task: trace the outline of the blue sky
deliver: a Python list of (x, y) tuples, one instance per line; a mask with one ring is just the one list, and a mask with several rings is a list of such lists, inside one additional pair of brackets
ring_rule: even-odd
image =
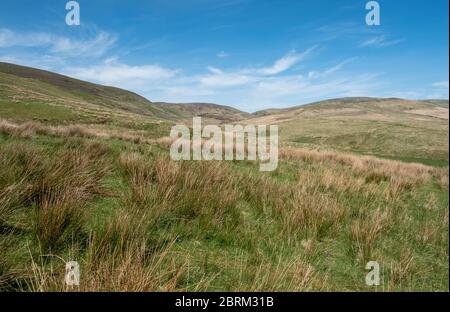
[(381, 26), (368, 26), (365, 22), (365, 0), (293, 0), (289, 1), (243, 0), (79, 0), (81, 11), (81, 26), (68, 26), (65, 22), (65, 0), (15, 0), (0, 3), (0, 60), (46, 69), (93, 82), (120, 87), (134, 91), (153, 101), (180, 102), (210, 102), (232, 106), (247, 111), (255, 111), (271, 107), (286, 107), (334, 97), (355, 96), (399, 97), (417, 99), (449, 97), (449, 55), (448, 0), (380, 0)]

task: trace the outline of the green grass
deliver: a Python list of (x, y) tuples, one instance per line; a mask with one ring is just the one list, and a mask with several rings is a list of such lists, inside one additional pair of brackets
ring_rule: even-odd
[(396, 159), (408, 162), (417, 162), (430, 165), (448, 166), (448, 122), (443, 120), (430, 122), (398, 123), (379, 121), (351, 120), (316, 119), (306, 119), (301, 121), (281, 123), (281, 139), (284, 145), (304, 146), (311, 148), (329, 149), (360, 154), (368, 154), (390, 159)]
[[(41, 102), (34, 101), (17, 103), (0, 101), (0, 116), (3, 118), (13, 119), (22, 121), (35, 120), (39, 121), (58, 122), (65, 122), (70, 121), (74, 122), (76, 120), (80, 118), (75, 114), (69, 109), (65, 107), (57, 106), (51, 106), (45, 103)], [(16, 117), (21, 116), (18, 118)]]
[[(27, 291), (71, 291), (64, 284), (64, 261), (76, 260), (80, 263), (82, 274), (80, 290), (89, 291), (331, 291), (449, 291), (448, 241), (448, 167), (448, 140), (448, 121), (437, 119), (412, 120), (399, 113), (404, 104), (385, 107), (380, 111), (393, 120), (366, 120), (328, 114), (329, 109), (342, 109), (341, 101), (311, 106), (311, 110), (326, 108), (321, 114), (280, 123), (280, 141), (283, 146), (304, 147), (320, 151), (295, 150), (282, 157), (276, 172), (260, 173), (258, 163), (246, 161), (224, 162), (174, 162), (169, 159), (167, 146), (148, 142), (168, 135), (175, 116), (186, 117), (193, 112), (172, 107), (146, 106), (150, 104), (124, 91), (78, 82), (61, 87), (35, 79), (26, 79), (0, 72), (0, 118), (19, 122), (40, 121), (15, 128), (4, 122), (0, 131), (0, 290)], [(382, 269), (382, 285), (375, 288), (365, 286), (365, 264), (371, 260), (379, 261)], [(86, 124), (71, 131), (44, 131), (48, 124), (55, 125)], [(237, 112), (214, 107), (204, 111), (232, 118)], [(379, 109), (365, 105), (366, 113), (380, 113)], [(359, 100), (351, 100), (349, 108), (360, 108)], [(371, 155), (386, 159), (362, 158), (356, 155)], [(98, 138), (96, 132), (110, 134), (109, 138)], [(81, 130), (90, 126), (89, 136)], [(422, 163), (433, 167), (425, 167), (410, 163)], [(329, 149), (339, 153), (325, 153)]]
[[(25, 178), (31, 185), (40, 179), (48, 180), (53, 170), (40, 171), (48, 165), (60, 163), (62, 155), (85, 155), (87, 163), (74, 172), (77, 184), (70, 183), (70, 173), (50, 179), (49, 190), (56, 190), (52, 185), (62, 185), (73, 193), (77, 185), (86, 180), (101, 191), (97, 194), (86, 188), (78, 204), (83, 216), (81, 229), (71, 223), (64, 225), (62, 238), (52, 244), (45, 243), (36, 228), (35, 213), (44, 207), (38, 194), (35, 200), (20, 202), (3, 222), (0, 240), (3, 252), (0, 258), (0, 288), (14, 290), (63, 290), (64, 264), (56, 256), (81, 262), (82, 269), (82, 290), (295, 290), (400, 291), (421, 290), (448, 291), (448, 187), (433, 179), (406, 185), (397, 190), (391, 176), (377, 182), (343, 164), (330, 162), (283, 160), (275, 172), (265, 174), (258, 172), (258, 165), (250, 162), (202, 163), (173, 163), (167, 159), (167, 150), (157, 145), (140, 145), (114, 140), (48, 137), (40, 135), (24, 138), (2, 134), (0, 138), (0, 155), (10, 160), (9, 164), (1, 163), (0, 192)], [(376, 289), (364, 286), (365, 264), (369, 260), (379, 260), (383, 270), (383, 284)], [(107, 168), (100, 181), (91, 180), (82, 167), (95, 172)], [(27, 175), (19, 174), (32, 157), (42, 163), (28, 168)], [(36, 268), (48, 278), (43, 282), (32, 273), (33, 261)], [(377, 217), (382, 227), (371, 237), (370, 231), (376, 224)], [(115, 273), (123, 270), (126, 280)], [(147, 252), (139, 254), (143, 245)], [(301, 217), (295, 213), (307, 213)]]
[(377, 157), (395, 160), (397, 160), (408, 163), (419, 163), (431, 166), (440, 167), (447, 167), (450, 165), (449, 164), (448, 160), (444, 159), (432, 158), (428, 158), (412, 157), (390, 156), (380, 155), (376, 154), (375, 156)]

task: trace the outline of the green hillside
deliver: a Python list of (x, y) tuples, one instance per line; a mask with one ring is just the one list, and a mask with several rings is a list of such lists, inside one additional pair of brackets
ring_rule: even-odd
[(0, 113), (2, 117), (22, 121), (31, 119), (46, 122), (68, 122), (124, 124), (130, 125), (142, 123), (154, 123), (184, 121), (198, 115), (203, 116), (212, 122), (232, 121), (241, 119), (250, 115), (233, 108), (219, 105), (192, 103), (182, 104), (154, 103), (134, 93), (117, 88), (97, 85), (46, 71), (5, 63), (0, 63)]
[(449, 158), (449, 147), (448, 143), (449, 135), (449, 100), (433, 100), (419, 101), (390, 98), (385, 99), (375, 98), (345, 98), (335, 99), (285, 109), (275, 109), (258, 112), (245, 122), (260, 124), (279, 124), (281, 131), (281, 139), (285, 145), (315, 148), (329, 148), (341, 151), (368, 154), (407, 161), (446, 166)]
[[(397, 99), (348, 98), (331, 100), (293, 108), (261, 112), (251, 115), (232, 108), (210, 104), (181, 104), (153, 103), (135, 94), (119, 89), (101, 86), (46, 72), (8, 64), (0, 64), (0, 291), (448, 291), (449, 197), (448, 160), (448, 100), (412, 101)], [(172, 141), (167, 135), (174, 122), (188, 122), (192, 116), (201, 116), (214, 123), (232, 122), (280, 125), (281, 145), (277, 170), (260, 173), (258, 161), (172, 161), (169, 151)], [(79, 261), (82, 273), (79, 287), (70, 288), (64, 284), (65, 266), (68, 261)], [(377, 260), (382, 270), (381, 286), (366, 286), (366, 263)]]

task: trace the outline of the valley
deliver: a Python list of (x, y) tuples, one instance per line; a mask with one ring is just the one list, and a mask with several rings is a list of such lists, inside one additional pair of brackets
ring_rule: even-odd
[[(129, 91), (90, 83), (36, 69), (0, 62), (0, 290), (19, 291), (419, 291), (448, 291), (448, 158), (448, 100), (409, 100), (393, 98), (340, 98), (284, 109), (274, 109), (251, 113), (220, 105), (196, 103), (181, 104), (155, 103)], [(171, 126), (178, 124), (190, 126), (194, 116), (202, 117), (204, 123), (222, 126), (228, 124), (279, 125), (279, 166), (273, 172), (260, 172), (258, 161), (172, 161), (169, 156)], [(81, 268), (80, 286), (71, 287), (64, 284), (65, 262), (77, 261)], [(382, 269), (381, 286), (365, 285), (366, 263), (377, 260)]]

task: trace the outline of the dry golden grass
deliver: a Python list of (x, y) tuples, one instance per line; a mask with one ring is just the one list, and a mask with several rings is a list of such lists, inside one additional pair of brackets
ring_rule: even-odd
[(243, 176), (239, 185), (249, 188), (244, 189), (249, 201), (258, 209), (260, 213), (271, 216), (281, 222), (284, 231), (293, 235), (306, 231), (312, 236), (319, 235), (329, 228), (338, 224), (344, 214), (344, 208), (331, 196), (320, 191), (319, 186), (314, 179), (306, 180), (300, 179), (297, 183), (292, 185), (275, 181), (266, 177), (254, 178)]
[(82, 278), (79, 286), (67, 286), (64, 281), (66, 260), (62, 261), (60, 265), (48, 267), (43, 261), (38, 262), (33, 259), (31, 269), (33, 276), (28, 286), (32, 291), (39, 292), (81, 291), (97, 292), (102, 291), (125, 292), (170, 291), (180, 290), (178, 286), (178, 280), (187, 270), (187, 264), (180, 265), (174, 262), (171, 253), (171, 244), (154, 254), (149, 253), (146, 241), (128, 241), (126, 250), (110, 250), (108, 246), (107, 252), (98, 248), (104, 248), (101, 242), (108, 238), (102, 237), (99, 242), (94, 238), (88, 245), (87, 256), (82, 264)]
[[(326, 275), (318, 273), (311, 264), (306, 263), (303, 261), (296, 260), (289, 263), (283, 263), (279, 262), (275, 265), (271, 263), (263, 263), (254, 271), (253, 281), (250, 287), (244, 284), (239, 285), (236, 289), (236, 291), (247, 291), (256, 292), (261, 291), (270, 292), (283, 290), (284, 291), (308, 291), (317, 290), (322, 291), (326, 290), (328, 280)], [(280, 285), (284, 286), (280, 290)]]
[(14, 211), (22, 207), (31, 207), (34, 211), (34, 229), (37, 239), (46, 249), (57, 247), (67, 239), (65, 235), (68, 230), (72, 233), (78, 233), (83, 222), (83, 211), (88, 200), (97, 195), (105, 195), (99, 183), (109, 169), (98, 155), (99, 149), (92, 145), (88, 147), (85, 154), (81, 150), (71, 151), (63, 151), (57, 155), (58, 162), (54, 162), (45, 155), (36, 150), (29, 149), (26, 145), (15, 145), (8, 145), (0, 151), (0, 159), (9, 166), (1, 180), (10, 183), (0, 188), (0, 218), (4, 223)]
[(341, 219), (344, 214), (344, 208), (336, 202), (337, 201), (330, 196), (325, 195), (318, 192), (311, 194), (298, 188), (291, 199), (286, 203), (291, 207), (291, 211), (286, 212), (286, 210), (282, 207), (278, 207), (278, 211), (283, 217), (283, 222), (287, 230), (293, 232), (302, 230), (307, 231), (315, 235), (319, 235), (328, 228), (335, 226), (340, 223)]
[(23, 186), (20, 182), (15, 184), (7, 186), (0, 191), (0, 224), (4, 223), (19, 207), (20, 209), (21, 200), (24, 195), (24, 191)]
[(280, 151), (280, 158), (287, 160), (296, 160), (320, 163), (337, 163), (347, 166), (367, 180), (372, 180), (377, 182), (385, 180), (389, 180), (393, 183), (394, 188), (403, 189), (409, 189), (414, 186), (429, 182), (432, 177), (437, 177), (438, 181), (443, 185), (448, 184), (448, 169), (442, 168), (438, 168), (415, 163), (404, 163), (399, 161), (382, 159), (370, 156), (364, 156), (340, 153), (332, 151), (320, 151), (297, 148), (282, 148)]
[(192, 166), (185, 162), (173, 162), (166, 156), (157, 158), (151, 162), (146, 161), (141, 155), (133, 153), (120, 155), (119, 162), (124, 169), (130, 181), (131, 195), (128, 201), (129, 206), (139, 206), (143, 209), (151, 210), (155, 215), (167, 211), (188, 219), (203, 216), (211, 222), (220, 224), (229, 218), (233, 219), (238, 216), (235, 206), (237, 196), (236, 183), (230, 178), (230, 173), (227, 168), (217, 163), (201, 163), (196, 166)]
[(0, 120), (0, 133), (22, 137), (29, 138), (37, 134), (61, 137), (72, 137), (93, 138), (116, 139), (124, 141), (131, 142), (138, 144), (142, 143), (153, 144), (155, 140), (148, 139), (141, 135), (132, 134), (125, 131), (120, 132), (115, 130), (104, 130), (93, 128), (87, 128), (86, 126), (80, 125), (55, 126), (47, 125), (37, 122), (28, 122), (21, 124), (14, 123), (1, 119)]
[(52, 249), (62, 245), (69, 239), (79, 234), (85, 221), (84, 210), (86, 205), (84, 195), (81, 193), (73, 190), (61, 189), (59, 190), (55, 189), (48, 193), (44, 194), (42, 199), (35, 209), (34, 229), (37, 240), (42, 244), (45, 249)]
[(357, 219), (352, 222), (351, 227), (351, 236), (353, 243), (356, 248), (357, 256), (362, 261), (369, 261), (371, 258), (375, 243), (382, 230), (390, 226), (390, 222), (389, 217), (387, 212), (382, 212), (378, 209), (373, 213), (366, 217), (362, 217)]

